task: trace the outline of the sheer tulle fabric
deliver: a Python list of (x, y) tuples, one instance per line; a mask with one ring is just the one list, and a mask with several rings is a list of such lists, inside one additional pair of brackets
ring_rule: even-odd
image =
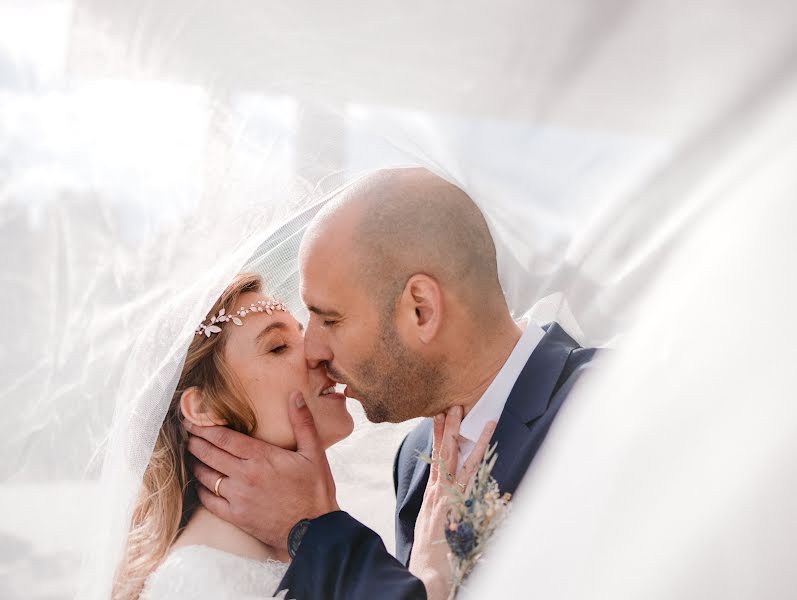
[[(797, 526), (792, 513), (797, 487), (789, 468), (795, 425), (788, 374), (794, 358), (794, 179), (797, 83), (793, 29), (797, 7), (785, 2), (610, 3), (440, 2), (409, 7), (359, 1), (327, 7), (279, 3), (65, 1), (5, 3), (0, 10), (0, 251), (3, 334), (0, 346), (3, 470), (0, 503), (0, 597), (106, 598), (123, 543), (131, 505), (194, 329), (220, 291), (243, 266), (263, 273), (269, 291), (302, 316), (295, 254), (305, 225), (329, 195), (372, 168), (422, 164), (463, 187), (483, 209), (496, 239), (501, 279), (513, 312), (561, 322), (583, 343), (617, 346), (600, 378), (585, 381), (556, 425), (515, 505), (519, 525), (500, 543), (476, 586), (513, 595), (517, 560), (541, 597), (784, 597)], [(410, 425), (369, 425), (353, 403), (357, 426), (352, 437), (330, 450), (342, 505), (392, 543), (391, 455)]]

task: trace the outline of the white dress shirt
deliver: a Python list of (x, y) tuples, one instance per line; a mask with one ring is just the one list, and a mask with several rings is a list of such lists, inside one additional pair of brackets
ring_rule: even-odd
[(545, 333), (543, 329), (529, 320), (525, 320), (518, 323), (524, 330), (520, 338), (501, 369), (475, 405), (463, 420), (460, 427), (459, 442), (458, 472), (472, 451), (484, 427), (488, 421), (498, 421), (506, 404), (509, 395), (516, 381), (532, 353), (543, 337)]

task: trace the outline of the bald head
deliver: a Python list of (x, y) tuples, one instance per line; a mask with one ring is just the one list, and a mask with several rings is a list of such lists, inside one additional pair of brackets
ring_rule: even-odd
[(333, 199), (316, 217), (307, 232), (307, 244), (336, 238), (340, 253), (356, 264), (357, 276), (386, 306), (394, 301), (412, 275), (418, 273), (429, 275), (454, 294), (465, 304), (478, 307), (481, 315), (491, 307), (506, 311), (506, 304), (498, 281), (495, 247), (483, 215), (473, 201), (462, 190), (423, 168), (380, 170), (358, 181)]
[[(309, 366), (325, 365), (328, 375), (346, 386), (346, 395), (360, 400), (370, 421), (398, 421), (441, 413), (456, 399), (464, 406), (470, 393), (481, 395), (479, 385), (496, 374), (489, 371), (496, 357), (507, 356), (520, 334), (509, 313), (497, 276), (495, 248), (482, 213), (463, 191), (424, 169), (394, 169), (375, 172), (342, 191), (317, 215), (303, 238), (300, 259), (302, 297), (310, 312), (304, 346)], [(468, 386), (464, 373), (474, 382)]]

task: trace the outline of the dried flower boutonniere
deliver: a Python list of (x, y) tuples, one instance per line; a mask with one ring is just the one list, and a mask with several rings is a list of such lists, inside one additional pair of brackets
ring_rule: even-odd
[[(497, 459), (495, 443), (487, 451), (468, 489), (463, 492), (456, 484), (451, 484), (451, 498), (445, 531), (445, 540), (450, 548), (449, 559), (451, 570), (451, 591), (448, 599), (453, 599), (482, 556), (489, 541), (509, 513), (511, 493), (501, 494), (498, 484), (491, 474)], [(430, 464), (435, 461), (445, 477), (449, 474), (443, 461), (421, 454), (420, 459)]]

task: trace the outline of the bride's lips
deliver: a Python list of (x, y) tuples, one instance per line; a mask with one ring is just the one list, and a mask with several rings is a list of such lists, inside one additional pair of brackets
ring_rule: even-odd
[(346, 397), (344, 394), (335, 391), (324, 393), (326, 389), (327, 390), (336, 386), (336, 382), (332, 379), (328, 379), (322, 387), (318, 390), (316, 395), (320, 398), (324, 400), (340, 400), (345, 401)]

